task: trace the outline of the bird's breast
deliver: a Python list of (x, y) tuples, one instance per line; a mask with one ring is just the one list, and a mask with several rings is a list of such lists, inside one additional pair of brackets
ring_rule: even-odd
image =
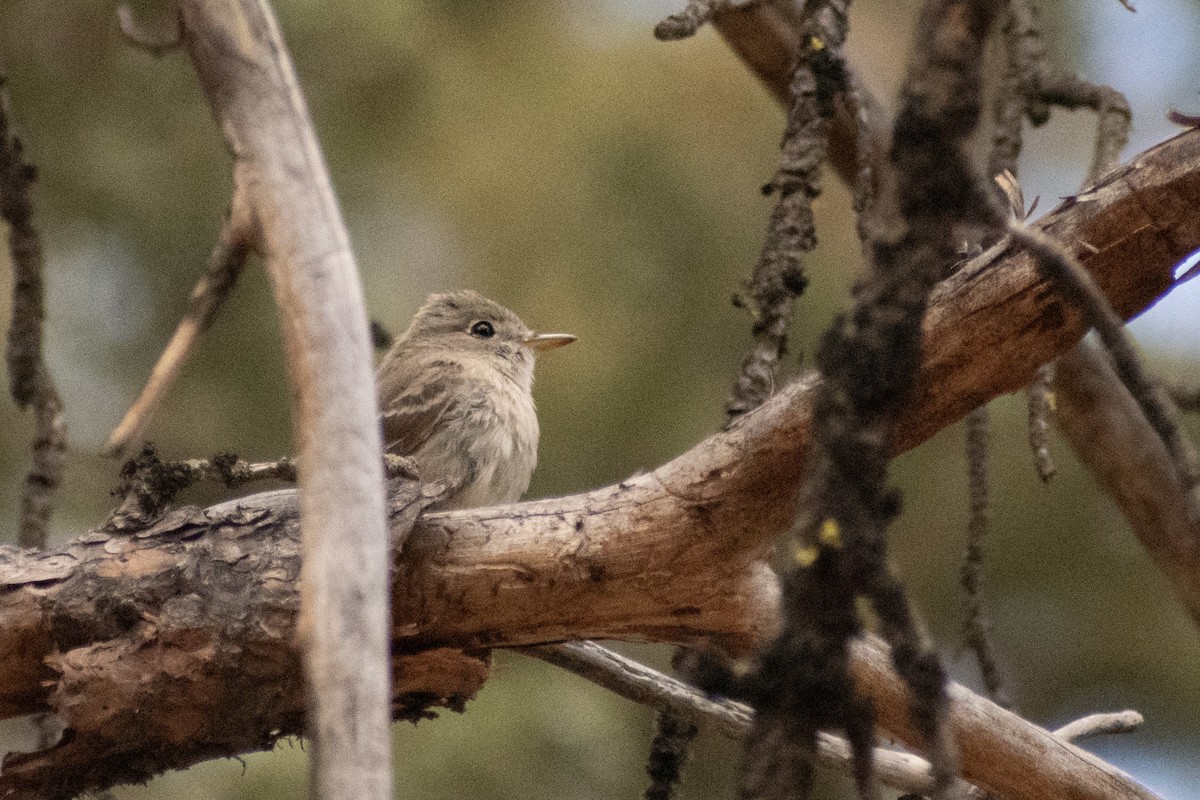
[(527, 489), (536, 464), (539, 428), (531, 394), (507, 380), (488, 387), (466, 410), (466, 429), (472, 431), (467, 447), (472, 465), (471, 476), (454, 498), (453, 505), (459, 507), (485, 506), (512, 502), (520, 498)]

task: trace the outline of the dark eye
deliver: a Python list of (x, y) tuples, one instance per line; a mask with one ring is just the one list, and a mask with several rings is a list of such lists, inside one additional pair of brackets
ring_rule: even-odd
[(495, 332), (494, 327), (490, 321), (482, 320), (473, 323), (469, 330), (471, 335), (481, 338), (490, 338), (494, 336)]

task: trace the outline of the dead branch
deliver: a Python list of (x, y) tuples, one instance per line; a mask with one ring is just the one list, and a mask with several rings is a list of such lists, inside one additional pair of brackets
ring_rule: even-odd
[(1168, 581), (1195, 624), (1200, 626), (1200, 526), (1188, 513), (1187, 492), (1161, 439), (1157, 436), (1105, 356), (1093, 346), (1083, 342), (1057, 363), (1056, 388), (1059, 427), (1100, 487), (1116, 502), (1137, 538)]
[(309, 714), (307, 731), (313, 742), (311, 780), (313, 797), (391, 800), (388, 644), (388, 569), (380, 434), (368, 323), (356, 263), (297, 77), (268, 0), (178, 0), (182, 40), (234, 160), (234, 182), (250, 207), (281, 318), (291, 392), (294, 438), (297, 443), (304, 550), (301, 613), (297, 632), (302, 641)]
[(1055, 730), (1054, 735), (1063, 740), (1072, 742), (1101, 735), (1128, 733), (1139, 729), (1144, 723), (1144, 717), (1139, 713), (1132, 710), (1092, 714), (1073, 721)]
[[(535, 647), (523, 651), (548, 663), (570, 671), (625, 698), (698, 725), (711, 725), (724, 736), (737, 740), (745, 739), (750, 730), (754, 711), (748, 706), (728, 699), (711, 697), (689, 685), (590, 642), (573, 642), (565, 645)], [(928, 763), (918, 757), (885, 748), (876, 748), (874, 758), (876, 769), (882, 783), (908, 793), (926, 794), (932, 789), (933, 780)], [(845, 739), (823, 732), (818, 735), (816, 758), (823, 766), (844, 771), (851, 769), (851, 747)], [(974, 788), (962, 783), (962, 790)]]
[(9, 246), (13, 271), (13, 301), (6, 355), (11, 396), (20, 408), (34, 407), (34, 427), (31, 443), (31, 465), (26, 475), (22, 492), (18, 542), (23, 546), (41, 548), (47, 544), (54, 494), (61, 482), (64, 469), (67, 432), (62, 401), (43, 357), (44, 287), (44, 260), (40, 234), (33, 224), (32, 186), (36, 177), (36, 168), (25, 160), (23, 145), (14, 128), (4, 72), (0, 69), (0, 217), (9, 225)]
[(116, 9), (119, 31), (131, 45), (144, 50), (156, 58), (161, 58), (166, 54), (183, 46), (182, 33), (177, 15), (172, 15), (159, 26), (162, 30), (156, 30), (145, 27), (136, 19), (133, 9), (128, 4), (122, 4)]
[(209, 327), (239, 277), (249, 255), (253, 238), (251, 212), (245, 205), (240, 193), (235, 194), (209, 257), (206, 271), (191, 292), (187, 309), (141, 392), (110, 436), (104, 448), (105, 455), (119, 456), (142, 437), (154, 412), (177, 377), (201, 336)]
[[(791, 77), (802, 46), (800, 33), (803, 28), (801, 2), (772, 2), (722, 5), (713, 9), (711, 22), (717, 32), (784, 108), (791, 106)], [(825, 152), (831, 165), (847, 186), (855, 186), (859, 181), (860, 135), (871, 137), (869, 152), (885, 154), (888, 150), (885, 138), (887, 126), (882, 124), (863, 126), (860, 122), (864, 119), (883, 120), (885, 116), (877, 99), (863, 87), (859, 86), (853, 97), (839, 96), (836, 101)], [(858, 83), (851, 70), (850, 84)]]

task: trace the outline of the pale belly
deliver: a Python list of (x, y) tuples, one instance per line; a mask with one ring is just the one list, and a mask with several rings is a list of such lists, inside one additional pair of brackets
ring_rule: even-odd
[(527, 395), (502, 404), (490, 402), (471, 409), (469, 429), (476, 433), (467, 447), (468, 457), (473, 467), (471, 476), (453, 496), (439, 506), (443, 508), (466, 508), (510, 503), (519, 499), (527, 490), (536, 464), (539, 433), (535, 408)]

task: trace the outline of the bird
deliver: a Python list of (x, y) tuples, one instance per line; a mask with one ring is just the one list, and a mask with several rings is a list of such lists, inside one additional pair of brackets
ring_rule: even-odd
[(385, 452), (413, 459), (421, 482), (443, 484), (445, 493), (433, 504), (438, 511), (496, 505), (517, 501), (527, 489), (537, 461), (539, 427), (532, 391), (536, 354), (575, 342), (572, 334), (536, 334), (513, 311), (469, 289), (429, 295), (404, 333), (387, 352), (377, 368), (378, 395)]

